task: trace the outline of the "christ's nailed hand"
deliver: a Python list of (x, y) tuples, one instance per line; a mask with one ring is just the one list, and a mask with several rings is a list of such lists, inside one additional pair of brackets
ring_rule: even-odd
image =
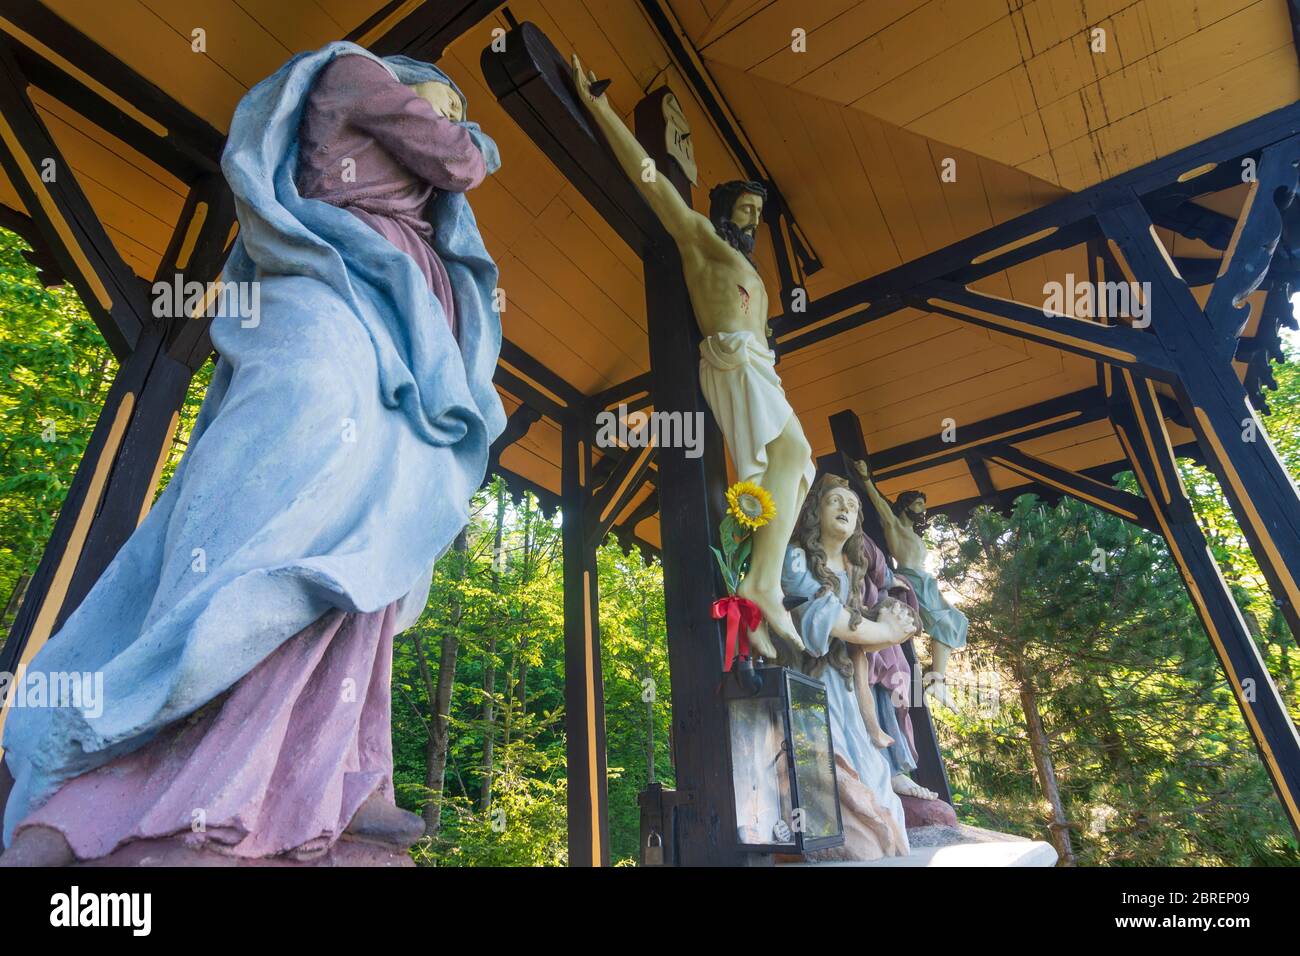
[(584, 70), (576, 51), (572, 55), (572, 61), (574, 72), (574, 84), (580, 99), (589, 111), (594, 112), (600, 109), (609, 108), (608, 100), (603, 91), (598, 96), (593, 94), (591, 88), (593, 84), (597, 82), (597, 78), (594, 72)]
[(855, 462), (855, 469), (863, 481), (867, 483), (871, 483), (871, 475), (870, 468), (867, 462), (863, 460), (859, 460)]

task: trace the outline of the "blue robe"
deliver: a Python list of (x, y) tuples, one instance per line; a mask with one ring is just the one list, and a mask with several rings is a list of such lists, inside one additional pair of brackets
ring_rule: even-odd
[[(890, 763), (870, 739), (860, 711), (851, 676), (846, 678), (827, 665), (819, 675), (826, 687), (833, 745), (836, 755), (846, 759), (883, 808), (895, 818), (900, 834), (906, 832), (903, 807), (891, 784), (893, 773)], [(817, 658), (827, 654), (834, 639), (830, 630), (843, 611), (848, 597), (848, 576), (838, 571), (839, 591), (817, 595), (822, 586), (807, 568), (806, 554), (801, 547), (789, 546), (786, 552), (782, 575), (782, 587), (799, 635), (808, 651)]]
[[(425, 212), (434, 226), (433, 247), (448, 270), (457, 310), (457, 337), (417, 265), (348, 211), (298, 195), (294, 182), (300, 116), (314, 78), (336, 55), (369, 52), (343, 41), (296, 57), (246, 94), (235, 112), (221, 166), (235, 195), (240, 231), (222, 280), (260, 285), (257, 316), (240, 315), (237, 295), (227, 295), (210, 334), (220, 357), (184, 458), (158, 501), (63, 628), (36, 654), (27, 672), (103, 672), (105, 707), (98, 717), (73, 706), (12, 709), (2, 741), (15, 783), (3, 816), (6, 843), (18, 822), (67, 780), (129, 752), (227, 690), (284, 642), (333, 608), (371, 613), (398, 601), (397, 629), (412, 625), (426, 603), (434, 563), (466, 523), (469, 499), (484, 477), (490, 443), (504, 429), (504, 412), (492, 381), (502, 333), (492, 302), (498, 274), (463, 193), (439, 193)], [(430, 65), (395, 56), (387, 64), (407, 84), (445, 76)], [(466, 124), (492, 170), (499, 166), (495, 145), (473, 124)]]

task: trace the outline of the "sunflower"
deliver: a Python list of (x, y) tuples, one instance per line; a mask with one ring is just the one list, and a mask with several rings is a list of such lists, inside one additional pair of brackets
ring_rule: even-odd
[(767, 490), (756, 483), (741, 481), (731, 486), (727, 491), (728, 510), (740, 526), (751, 529), (757, 529), (767, 524), (776, 515), (776, 509), (771, 496)]

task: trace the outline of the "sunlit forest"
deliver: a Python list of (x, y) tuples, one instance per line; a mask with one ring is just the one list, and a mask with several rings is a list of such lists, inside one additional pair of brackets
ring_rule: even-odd
[[(1009, 516), (980, 509), (963, 526), (936, 519), (929, 535), (937, 573), (971, 621), (970, 647), (954, 659), (958, 709), (935, 711), (957, 812), (963, 822), (1054, 842), (1065, 865), (1292, 865), (1300, 855), (1229, 689), (1160, 537), (1068, 498), (1053, 506), (1022, 495)], [(400, 804), (424, 816), (427, 836), (412, 850), (418, 865), (565, 865), (566, 809), (560, 515), (494, 477), (474, 496), (471, 522), (437, 567), (427, 607), (417, 625), (396, 640), (392, 701), (396, 785)], [(71, 290), (43, 287), (19, 237), (0, 229), (0, 592), (5, 634), (40, 556), (117, 366)], [(599, 552), (599, 581), (608, 763), (611, 860), (632, 865), (639, 849), (637, 795), (652, 778), (672, 786), (671, 701), (660, 564), (637, 551), (625, 554), (611, 539)], [(1293, 716), (1299, 653), (1212, 475), (1184, 461), (1184, 477), (1213, 550)], [(1276, 364), (1266, 428), (1294, 477), (1300, 473), (1300, 352), (1292, 339), (1287, 364)], [(212, 367), (196, 377), (163, 477), (164, 485), (180, 457)]]

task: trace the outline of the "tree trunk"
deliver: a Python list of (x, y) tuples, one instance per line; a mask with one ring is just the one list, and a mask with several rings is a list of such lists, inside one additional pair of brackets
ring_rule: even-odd
[[(482, 714), (483, 736), (483, 753), (480, 792), (480, 807), (485, 810), (490, 806), (494, 763), (495, 713), (494, 701), (496, 674), (497, 628), (493, 627), (486, 654), (483, 682), (484, 697)], [(505, 505), (505, 483), (497, 477), (497, 512), (495, 524), (492, 579), (494, 593), (500, 595), (500, 574), (504, 563), (503, 540)]]
[[(432, 724), (426, 747), (426, 770), (425, 785), (431, 796), (423, 812), (428, 836), (436, 835), (440, 828), (440, 815), (444, 791), (447, 760), (449, 748), (449, 718), (459, 647), (459, 629), (464, 611), (458, 593), (453, 599), (449, 616), (449, 624), (441, 640), (437, 682), (430, 698), (432, 702)], [(460, 562), (456, 580), (463, 580), (468, 549), (467, 528), (462, 530), (455, 540), (453, 548)], [(422, 673), (426, 671), (421, 652), (420, 656)], [(417, 651), (422, 651), (421, 645), (417, 644)]]
[(1069, 827), (1060, 793), (1052, 759), (1050, 740), (1044, 728), (1038, 705), (1037, 691), (1026, 673), (1023, 658), (1018, 654), (1013, 662), (1013, 672), (1019, 687), (1020, 698), (1025, 716), (1028, 737), (1042, 792), (1050, 807), (1052, 819), (1049, 825), (1051, 841), (1059, 856), (1059, 866), (1074, 866), (1076, 862), (1073, 851)]
[[(515, 686), (515, 696), (518, 713), (522, 718), (527, 712), (527, 701), (528, 651), (530, 644), (529, 631), (526, 627), (520, 639), (518, 658), (518, 674)], [(523, 578), (526, 585), (532, 578), (535, 540), (532, 534), (532, 495), (526, 493), (524, 497), (524, 509), (522, 518), (523, 532)]]

